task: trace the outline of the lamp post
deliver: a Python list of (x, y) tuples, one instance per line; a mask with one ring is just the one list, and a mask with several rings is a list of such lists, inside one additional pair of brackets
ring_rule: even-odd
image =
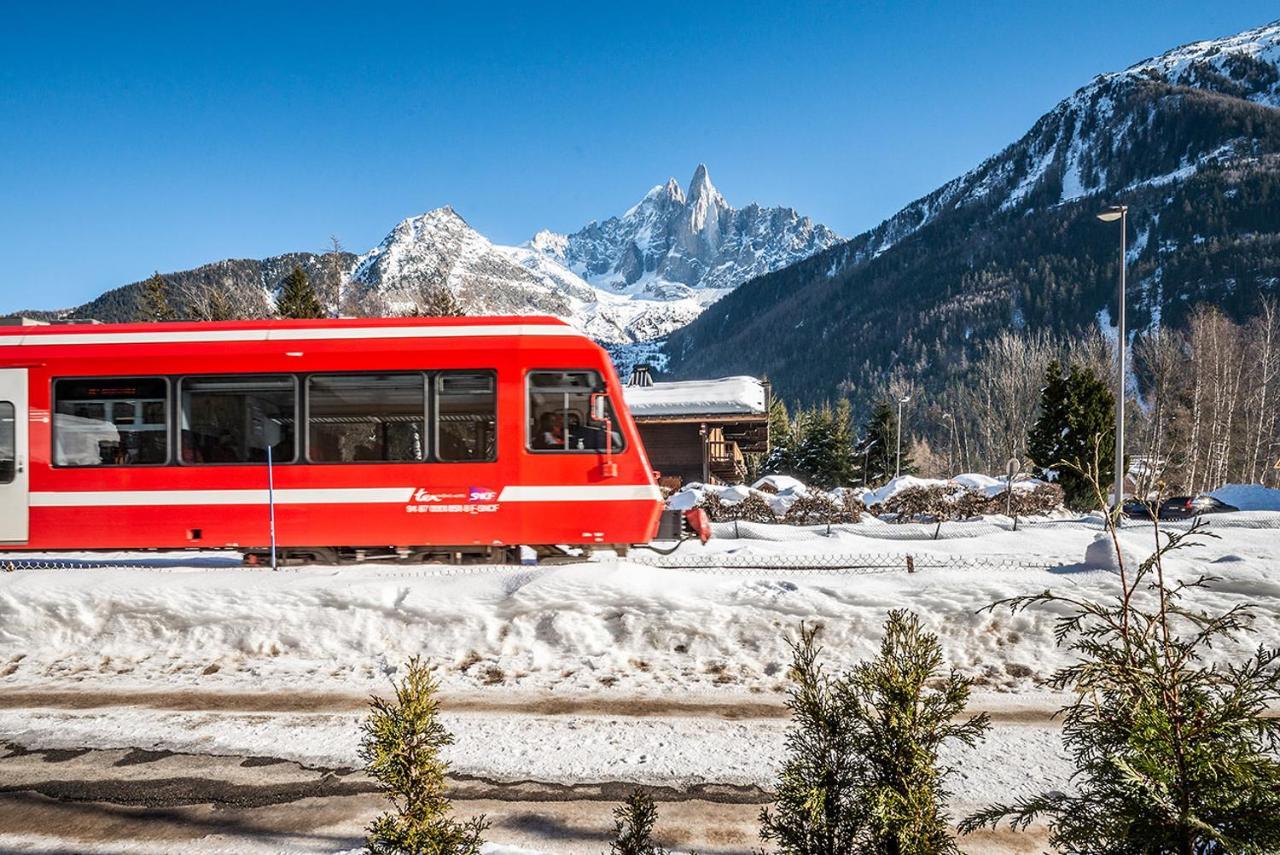
[(1112, 205), (1095, 216), (1104, 223), (1120, 222), (1120, 252), (1119, 263), (1117, 375), (1115, 422), (1115, 461), (1114, 498), (1115, 507), (1120, 508), (1123, 503), (1124, 481), (1124, 429), (1125, 407), (1126, 342), (1126, 253), (1127, 205)]
[(901, 463), (902, 415), (903, 405), (910, 401), (910, 395), (902, 397), (898, 403), (897, 432), (897, 443), (895, 474), (895, 478), (900, 477)]

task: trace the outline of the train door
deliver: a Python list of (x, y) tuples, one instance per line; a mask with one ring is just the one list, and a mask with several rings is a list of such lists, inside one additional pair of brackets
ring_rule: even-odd
[(26, 369), (0, 369), (0, 542), (26, 542), (28, 538), (29, 515), (28, 446), (28, 378)]

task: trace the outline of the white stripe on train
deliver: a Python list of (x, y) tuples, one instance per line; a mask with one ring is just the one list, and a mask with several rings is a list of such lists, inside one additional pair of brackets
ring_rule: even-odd
[[(31, 507), (202, 506), (217, 505), (264, 505), (269, 501), (266, 489), (209, 489), (203, 490), (82, 491), (32, 492), (28, 501)], [(660, 489), (653, 485), (573, 485), (533, 486), (522, 485), (503, 488), (497, 502), (559, 502), (661, 500)], [(280, 504), (410, 504), (417, 487), (377, 487), (373, 488), (337, 488), (281, 489), (275, 491), (275, 503)]]
[(363, 339), (440, 338), (511, 336), (548, 336), (583, 337), (582, 333), (572, 327), (556, 324), (505, 324), (494, 325), (381, 327), (321, 328), (288, 328), (245, 330), (168, 331), (160, 332), (39, 334), (0, 336), (0, 346), (61, 346), (115, 344), (160, 344), (189, 342), (202, 343), (259, 341), (309, 341)]

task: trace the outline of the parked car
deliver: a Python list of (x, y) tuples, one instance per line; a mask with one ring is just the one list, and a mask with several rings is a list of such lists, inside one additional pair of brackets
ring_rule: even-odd
[[(1207, 514), (1239, 511), (1239, 508), (1208, 495), (1202, 494), (1197, 496), (1178, 496), (1163, 500), (1158, 506), (1157, 515), (1160, 520), (1183, 520)], [(1151, 504), (1138, 499), (1127, 499), (1122, 508), (1122, 513), (1126, 518), (1138, 520), (1153, 520)]]
[(1130, 519), (1143, 520), (1152, 520), (1153, 518), (1151, 507), (1148, 503), (1138, 499), (1127, 499), (1124, 503), (1121, 510), (1123, 516)]
[(1172, 497), (1163, 501), (1159, 508), (1159, 519), (1164, 520), (1176, 520), (1187, 519), (1207, 514), (1239, 511), (1239, 508), (1217, 499), (1209, 495), (1202, 494), (1193, 497), (1189, 496)]

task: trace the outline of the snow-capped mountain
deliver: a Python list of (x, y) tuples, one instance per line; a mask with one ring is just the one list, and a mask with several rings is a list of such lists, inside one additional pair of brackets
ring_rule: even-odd
[(753, 203), (739, 210), (732, 207), (712, 183), (705, 165), (699, 163), (685, 192), (674, 178), (651, 189), (640, 202), (620, 216), (593, 223), (570, 235), (543, 231), (534, 236), (527, 246), (572, 270), (590, 283), (613, 292), (664, 300), (685, 298), (696, 292), (709, 292), (712, 299), (755, 277), (786, 266), (837, 244), (842, 239), (826, 226), (815, 223), (788, 207), (765, 208)]
[[(496, 245), (472, 228), (448, 205), (401, 221), (378, 246), (358, 256), (344, 253), (338, 258), (301, 252), (262, 260), (229, 260), (166, 275), (175, 309), (183, 315), (199, 294), (215, 288), (257, 317), (270, 313), (273, 296), (295, 263), (314, 281), (329, 288), (337, 270), (343, 279), (342, 312), (363, 315), (391, 315), (422, 310), (435, 290), (448, 290), (468, 314), (550, 314), (564, 318), (621, 355), (624, 346), (655, 341), (693, 320), (709, 305), (748, 278), (802, 258), (839, 240), (834, 233), (786, 208), (732, 208), (710, 182), (705, 166), (698, 167), (687, 196), (673, 180), (655, 189), (625, 215), (567, 236), (544, 231), (523, 247)], [(105, 320), (130, 320), (135, 314), (141, 283), (131, 283), (65, 314)], [(591, 264), (575, 261), (587, 250), (593, 254)], [(608, 261), (608, 252), (616, 243), (617, 259)], [(635, 352), (653, 351), (647, 344)]]
[[(1241, 319), (1257, 311), (1260, 298), (1280, 294), (1280, 20), (1232, 36), (1185, 45), (1118, 71), (1098, 76), (1045, 113), (1021, 138), (973, 169), (910, 204), (867, 233), (738, 288), (669, 339), (670, 369), (678, 376), (766, 373), (785, 394), (820, 399), (837, 387), (863, 395), (895, 369), (943, 383), (948, 373), (961, 373), (985, 343), (1005, 329), (1039, 328), (1057, 335), (1096, 327), (1100, 320), (1115, 317), (1115, 228), (1103, 228), (1092, 216), (1105, 204), (1129, 205), (1129, 330), (1182, 323), (1198, 303), (1210, 303)], [(819, 342), (824, 358), (812, 358)]]
[(1022, 139), (926, 196), (910, 204), (871, 231), (854, 238), (830, 255), (833, 270), (877, 256), (948, 211), (994, 205), (1004, 211), (1051, 206), (1106, 192), (1115, 194), (1186, 180), (1201, 167), (1248, 155), (1255, 143), (1246, 127), (1225, 141), (1170, 136), (1169, 117), (1187, 107), (1187, 96), (1203, 93), (1280, 108), (1280, 20), (1232, 36), (1192, 43), (1136, 63), (1123, 71), (1101, 74), (1039, 119)]
[(550, 256), (529, 247), (496, 246), (471, 227), (451, 208), (445, 207), (402, 221), (378, 246), (356, 259), (350, 277), (348, 309), (364, 314), (396, 314), (415, 309), (424, 294), (439, 287), (450, 291), (468, 314), (550, 314), (565, 318), (603, 344), (626, 344), (660, 337), (691, 321), (706, 304), (694, 298), (677, 295), (669, 299), (648, 299), (598, 290)]

